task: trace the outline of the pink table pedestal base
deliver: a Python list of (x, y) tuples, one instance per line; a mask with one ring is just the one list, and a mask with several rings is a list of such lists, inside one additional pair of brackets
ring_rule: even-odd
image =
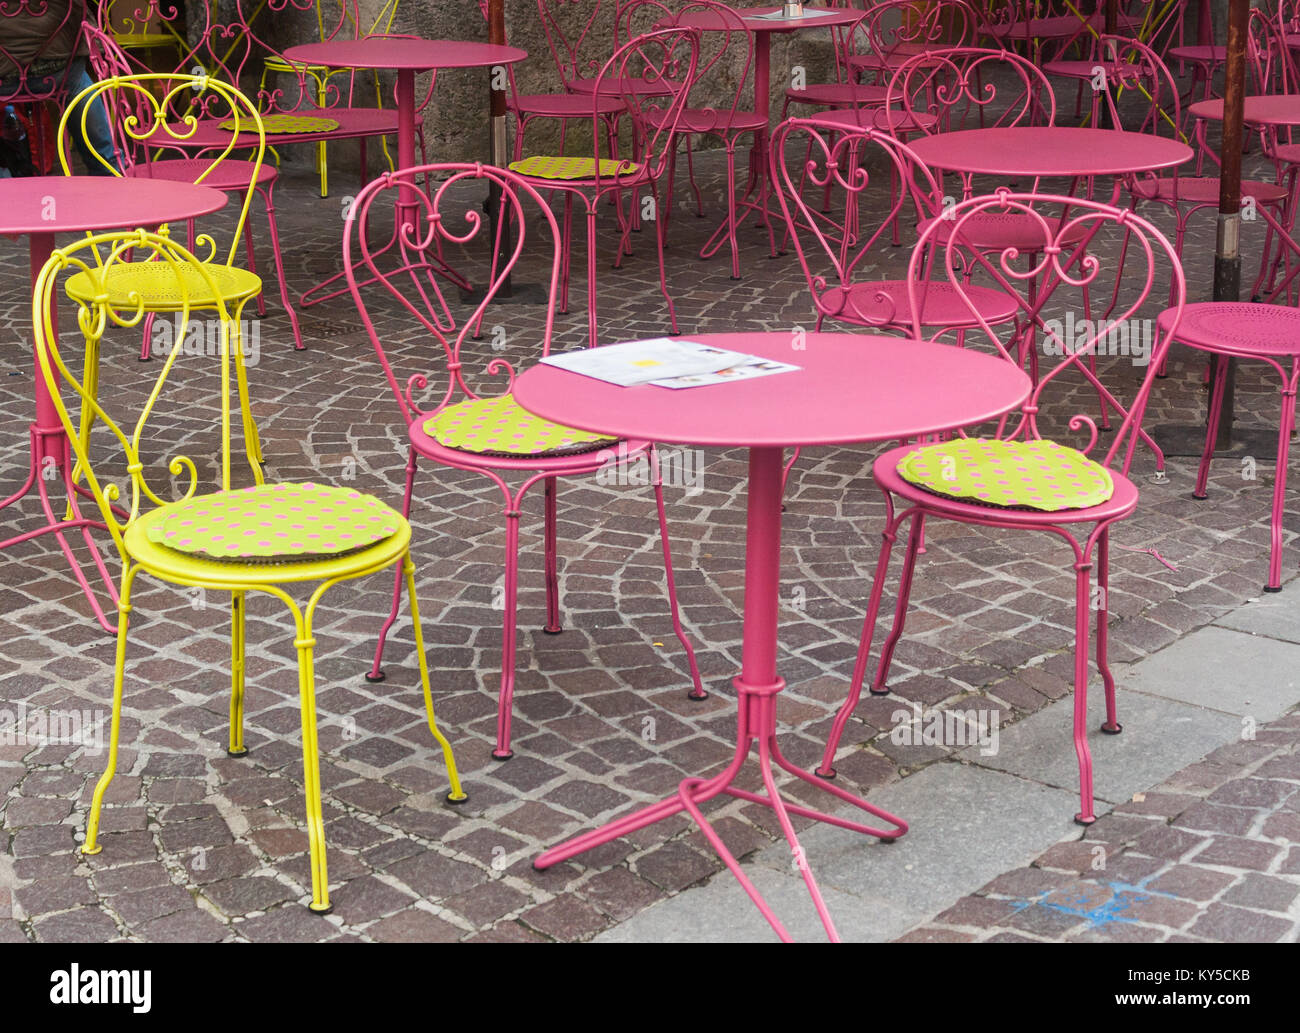
[[(776, 699), (786, 685), (776, 672), (783, 464), (782, 447), (755, 447), (750, 450), (748, 492), (743, 654), (741, 675), (732, 682), (738, 693), (737, 747), (731, 763), (715, 777), (683, 779), (675, 795), (541, 853), (533, 865), (541, 870), (683, 811), (688, 813), (783, 942), (793, 939), (703, 814), (699, 806), (722, 793), (770, 807), (774, 811), (829, 939), (838, 943), (838, 934), (789, 817), (793, 814), (892, 842), (907, 832), (907, 822), (793, 764), (780, 752), (776, 737)], [(775, 766), (893, 826), (885, 830), (783, 801), (773, 775)], [(735, 783), (757, 742), (758, 764), (766, 796), (739, 788)]]

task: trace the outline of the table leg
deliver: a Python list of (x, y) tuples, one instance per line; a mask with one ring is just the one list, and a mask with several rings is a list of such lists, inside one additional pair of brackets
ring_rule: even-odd
[[(541, 870), (684, 810), (695, 820), (712, 846), (782, 940), (789, 941), (790, 936), (701, 811), (699, 805), (723, 793), (773, 808), (829, 939), (837, 942), (838, 936), (789, 817), (794, 814), (886, 840), (894, 840), (908, 831), (905, 821), (791, 763), (780, 752), (776, 739), (776, 698), (785, 687), (776, 670), (783, 456), (781, 448), (765, 447), (750, 450), (742, 672), (733, 682), (738, 694), (737, 750), (726, 769), (711, 778), (689, 778), (682, 781), (675, 795), (541, 853), (533, 864)], [(893, 828), (881, 829), (783, 801), (774, 778), (774, 766), (888, 823)], [(734, 784), (756, 741), (765, 795), (742, 790)]]
[[(48, 534), (54, 535), (100, 626), (113, 635), (117, 629), (109, 622), (65, 536), (65, 532), (79, 529), (114, 606), (117, 601), (116, 589), (102, 557), (90, 534), (91, 527), (106, 530), (104, 523), (83, 517), (77, 502), (78, 489), (71, 477), (70, 445), (61, 421), (58, 408), (40, 368), (33, 338), (33, 363), (35, 420), (29, 427), (29, 467), (26, 478), (18, 491), (0, 503), (1, 510), (23, 499), (35, 487), (48, 524), (0, 542), (0, 550)], [(29, 257), (33, 292), (40, 272), (54, 250), (55, 238), (53, 233), (29, 234)], [(67, 494), (67, 519), (56, 518), (47, 483), (61, 479)], [(57, 327), (56, 295), (51, 292), (47, 325)]]

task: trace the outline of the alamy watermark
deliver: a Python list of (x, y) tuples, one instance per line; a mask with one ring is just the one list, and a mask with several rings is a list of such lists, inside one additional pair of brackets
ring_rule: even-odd
[(109, 715), (103, 710), (71, 710), (32, 708), (21, 702), (12, 706), (0, 707), (0, 746), (76, 745), (85, 747), (88, 755), (97, 755), (104, 750), (104, 728)]
[[(625, 443), (620, 443), (615, 449), (601, 449), (596, 458), (603, 463), (595, 472), (596, 483), (604, 485), (649, 485), (653, 483), (649, 458), (644, 452), (630, 452)], [(661, 482), (666, 487), (681, 487), (688, 497), (702, 493), (705, 464), (705, 454), (701, 449), (661, 448), (657, 453)]]
[[(1154, 336), (1154, 321), (1149, 319), (1098, 320), (1076, 319), (1074, 311), (1067, 311), (1064, 320), (1052, 319), (1043, 321), (1044, 333), (1041, 346), (1044, 354), (1050, 356), (1061, 356), (1086, 352), (1103, 356), (1122, 356), (1131, 358), (1134, 366), (1145, 367), (1150, 361)], [(1096, 338), (1095, 347), (1089, 349), (1089, 343)]]
[[(176, 313), (172, 319), (156, 318), (151, 331), (150, 342), (151, 351), (162, 357), (170, 355), (174, 348), (186, 356), (202, 356), (214, 358), (220, 355), (221, 349), (222, 320), (218, 318), (182, 320), (181, 313)], [(237, 324), (238, 337), (235, 336), (236, 323), (230, 319), (231, 331), (230, 336), (232, 348), (237, 343), (246, 366), (256, 366), (260, 360), (260, 319), (240, 319)]]
[(919, 703), (911, 703), (909, 709), (896, 709), (890, 717), (894, 725), (889, 737), (893, 744), (903, 746), (945, 746), (954, 747), (979, 746), (981, 756), (997, 756), (999, 745), (1000, 711), (992, 708), (980, 708), (967, 710), (923, 708)]

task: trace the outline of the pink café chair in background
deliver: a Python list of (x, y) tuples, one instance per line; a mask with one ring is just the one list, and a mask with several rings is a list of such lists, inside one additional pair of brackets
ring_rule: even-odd
[[(550, 351), (562, 255), (557, 221), (530, 180), (507, 171), (480, 165), (446, 164), (418, 167), (382, 175), (359, 193), (345, 221), (343, 256), (347, 283), (407, 429), (409, 444), (402, 514), (409, 517), (418, 460), (482, 474), (500, 489), (506, 524), (503, 634), (496, 743), (492, 755), (501, 761), (511, 757), (511, 718), (515, 683), (519, 524), (524, 495), (539, 482), (544, 489), (546, 615), (545, 632), (560, 633), (556, 494), (558, 479), (647, 461), (655, 493), (669, 605), (674, 630), (684, 649), (693, 682), (691, 698), (705, 698), (693, 648), (680, 622), (657, 453), (653, 442), (616, 439), (580, 431), (531, 416), (515, 404), (509, 392), (520, 363), (534, 361)], [(467, 335), (479, 333), (486, 310), (524, 250), (529, 222), (525, 217), (525, 201), (537, 206), (550, 233), (551, 274), (546, 324), (542, 338), (520, 348), (514, 363), (502, 355), (484, 364), (486, 378), (501, 377), (493, 391), (485, 394), (467, 373), (462, 352)], [(483, 298), (458, 328), (442, 322), (446, 307), (431, 265), (420, 258), (435, 235), (450, 245), (482, 244), (494, 248)], [(381, 271), (366, 241), (365, 227), (373, 211), (389, 211), (395, 191), (410, 190), (418, 177), (431, 172), (451, 174), (430, 196), (415, 191), (427, 231), (420, 241), (401, 241), (407, 261), (401, 271)], [(431, 343), (430, 354), (407, 359), (410, 373), (394, 369), (396, 347), (386, 347), (371, 317), (372, 304), (397, 305), (416, 322), (419, 340)], [(514, 225), (516, 237), (504, 261), (497, 254), (486, 220), (474, 209), (462, 212), (450, 198), (466, 181), (487, 181), (500, 187), (502, 206), (495, 225)], [(369, 680), (381, 681), (384, 643), (397, 614), (399, 578), (389, 619), (382, 626)], [(424, 410), (416, 394), (428, 390), (434, 404)], [(446, 371), (428, 372), (440, 350)]]
[[(658, 187), (670, 164), (675, 135), (690, 89), (696, 79), (699, 56), (699, 31), (692, 28), (674, 28), (647, 33), (622, 45), (600, 69), (591, 92), (593, 157), (534, 155), (512, 162), (508, 168), (536, 189), (560, 191), (564, 198), (559, 311), (568, 312), (574, 206), (581, 202), (586, 216), (588, 344), (597, 344), (597, 265), (596, 216), (602, 201), (613, 201), (620, 229), (615, 268), (620, 267), (624, 256), (631, 254), (630, 237), (642, 187), (649, 190), (657, 211), (663, 208)], [(601, 141), (607, 124), (597, 98), (622, 89), (626, 128), (634, 141), (631, 159), (602, 153)], [(677, 332), (676, 312), (668, 289), (664, 257), (664, 219), (654, 219), (661, 288), (673, 333)], [(662, 92), (654, 96), (640, 91), (636, 83), (655, 82)], [(633, 212), (625, 211), (624, 201), (630, 198)]]
[[(1018, 290), (1026, 281), (1025, 271), (1014, 267), (1015, 249), (971, 252), (986, 274), (1020, 300), (1021, 322), (1036, 326), (1048, 352), (1063, 357), (1041, 377), (1019, 413), (1002, 417), (991, 433), (893, 449), (876, 458), (872, 474), (885, 496), (887, 519), (848, 697), (835, 718), (818, 774), (830, 779), (841, 737), (861, 695), (893, 546), (904, 523), (910, 524), (893, 626), (883, 646), (870, 691), (887, 694), (891, 661), (905, 623), (918, 549), (927, 519), (939, 519), (1010, 530), (1032, 530), (1053, 534), (1066, 544), (1076, 582), (1075, 613), (1074, 740), (1080, 775), (1080, 825), (1095, 821), (1091, 754), (1087, 740), (1090, 615), (1096, 607), (1096, 664), (1106, 689), (1105, 733), (1119, 734), (1114, 683), (1107, 658), (1110, 527), (1136, 510), (1139, 489), (1128, 475), (1158, 361), (1178, 330), (1185, 294), (1183, 274), (1175, 249), (1153, 225), (1134, 213), (1090, 199), (1003, 190), (962, 201), (953, 208), (953, 231), (941, 238), (935, 221), (922, 233), (909, 264), (909, 289), (915, 314), (931, 262), (959, 288), (968, 256), (959, 254), (968, 222), (986, 214), (1013, 212), (1038, 230), (1039, 288), (1032, 301)], [(1127, 408), (1109, 398), (1123, 419), (1098, 461), (1088, 457), (1100, 439), (1097, 425), (1086, 415), (1054, 417), (1048, 407), (1049, 389), (1068, 390), (1071, 381), (1095, 380), (1084, 360), (1141, 310), (1165, 265), (1175, 284), (1176, 302), (1154, 338), (1145, 371)], [(1048, 315), (1084, 309), (1078, 297), (1085, 286), (1112, 301), (1106, 313), (1097, 313), (1087, 340), (1061, 338), (1061, 324)], [(972, 310), (980, 329), (967, 333), (967, 344), (990, 347), (1008, 361), (1017, 362), (1015, 346)], [(1058, 443), (1050, 434), (1068, 429), (1089, 436), (1080, 450)], [(1098, 254), (1119, 254), (1113, 269), (1107, 270)], [(914, 318), (912, 334), (922, 337), (925, 328)], [(929, 253), (932, 246), (943, 251), (937, 260)]]

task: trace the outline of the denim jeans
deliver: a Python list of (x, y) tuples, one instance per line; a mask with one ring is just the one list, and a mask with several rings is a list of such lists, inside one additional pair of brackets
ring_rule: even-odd
[[(107, 176), (115, 174), (100, 159), (108, 162), (112, 169), (120, 173), (122, 168), (112, 137), (106, 109), (102, 99), (95, 99), (86, 117), (84, 138), (82, 130), (82, 110), (85, 106), (85, 101), (73, 109), (67, 124), (68, 133), (89, 174)], [(70, 66), (65, 84), (68, 98), (73, 98), (94, 84), (84, 58), (76, 58)], [(36, 94), (52, 90), (58, 83), (56, 75), (28, 79), (29, 87)], [(16, 90), (16, 81), (0, 81), (0, 96)], [(0, 176), (6, 176), (8, 171), (0, 168)]]

